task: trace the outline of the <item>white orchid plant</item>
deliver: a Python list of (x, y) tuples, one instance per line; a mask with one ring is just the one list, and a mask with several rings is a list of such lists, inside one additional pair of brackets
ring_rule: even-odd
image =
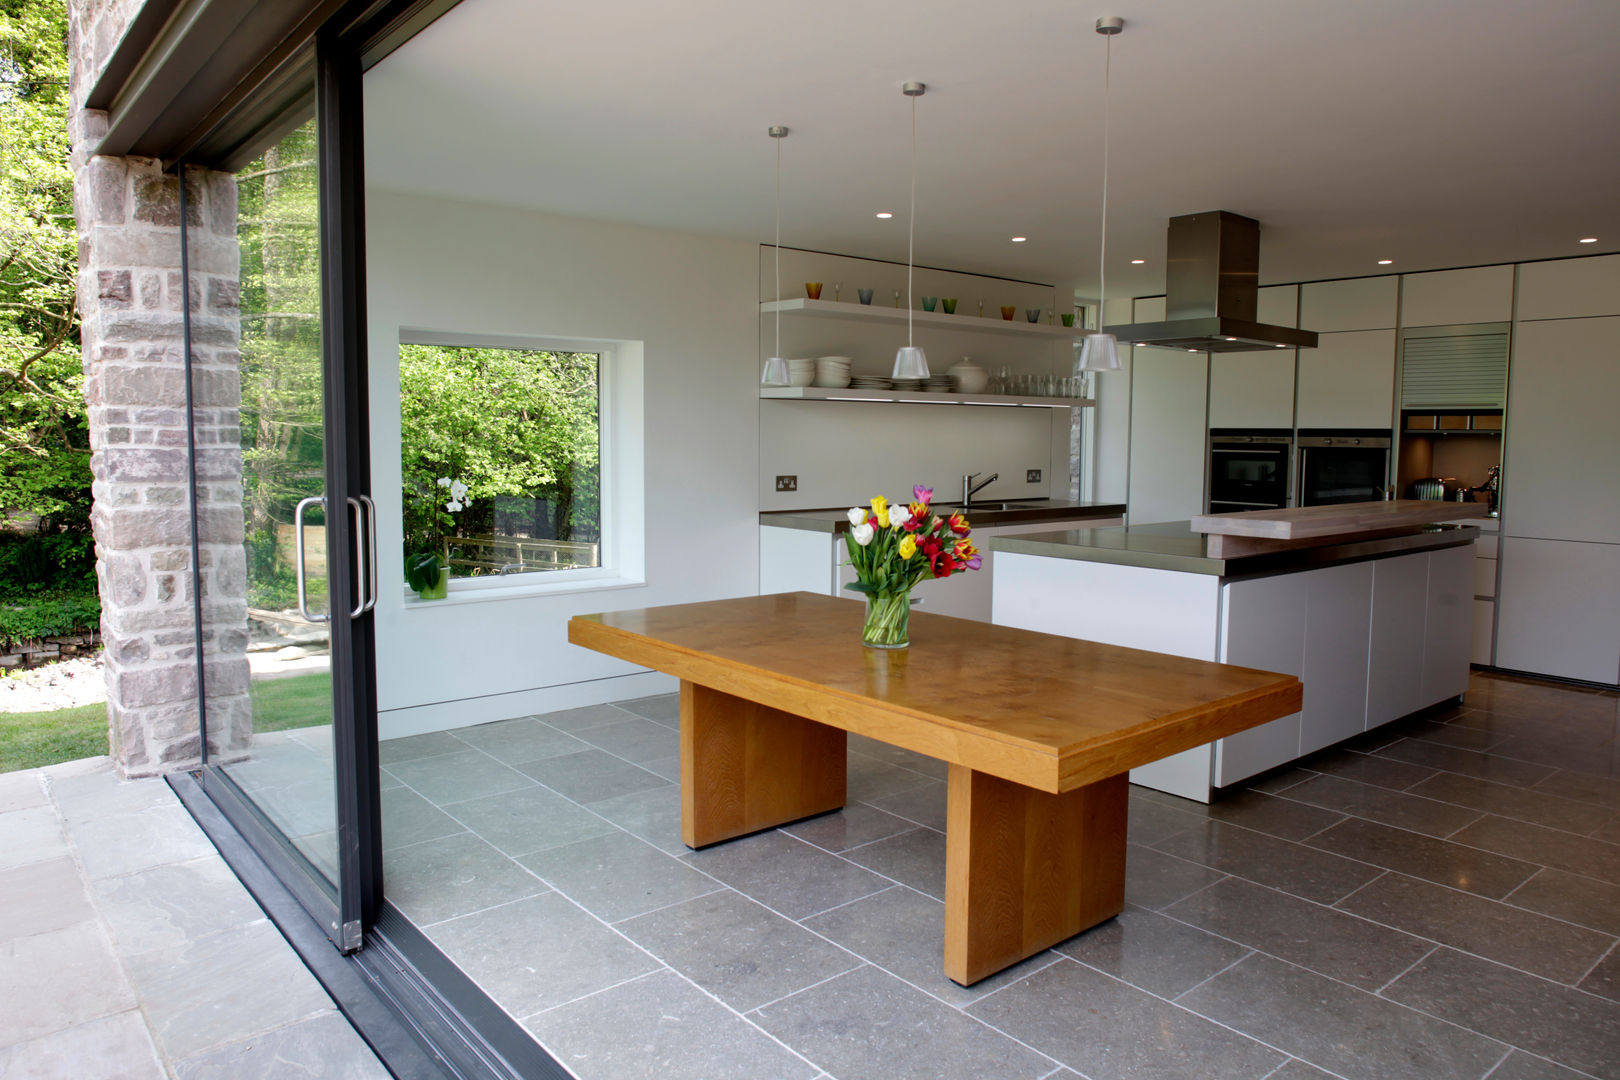
[[(432, 503), (428, 516), (441, 528), (448, 529), (454, 526), (453, 515), (465, 509), (468, 503), (469, 488), (461, 481), (447, 476), (436, 479), (436, 490), (429, 492)], [(434, 588), (446, 563), (439, 546), (410, 555), (405, 561), (405, 576), (410, 588), (419, 593), (424, 593)]]

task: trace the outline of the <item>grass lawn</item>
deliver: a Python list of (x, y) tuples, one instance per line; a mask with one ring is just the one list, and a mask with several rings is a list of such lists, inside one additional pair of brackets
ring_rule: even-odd
[[(105, 703), (94, 704), (53, 711), (26, 713), (0, 713), (0, 773), (33, 768), (109, 753)], [(331, 723), (331, 681), (329, 672), (315, 673), (253, 682), (251, 689), (256, 731), (273, 731)]]

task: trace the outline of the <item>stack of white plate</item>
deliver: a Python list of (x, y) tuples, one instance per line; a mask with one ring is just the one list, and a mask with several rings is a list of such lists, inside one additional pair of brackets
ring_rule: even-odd
[(847, 388), (851, 380), (850, 372), (851, 358), (838, 356), (825, 356), (814, 359), (814, 380), (811, 385), (822, 388)]
[(919, 378), (909, 379), (898, 378), (890, 380), (893, 389), (899, 391), (917, 392), (923, 389), (924, 380)]
[(886, 377), (872, 376), (853, 376), (850, 381), (850, 387), (856, 389), (888, 390), (892, 388), (890, 379)]
[(924, 382), (923, 388), (924, 392), (951, 392), (954, 388), (954, 382), (950, 374), (930, 374)]
[(788, 362), (790, 370), (790, 385), (794, 387), (807, 387), (812, 385), (815, 377), (816, 362), (814, 358), (790, 358)]

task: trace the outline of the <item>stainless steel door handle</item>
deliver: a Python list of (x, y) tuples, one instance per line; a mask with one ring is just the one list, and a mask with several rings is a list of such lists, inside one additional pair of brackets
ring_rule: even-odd
[(350, 612), (351, 618), (356, 618), (375, 607), (378, 591), (375, 504), (369, 496), (362, 495), (357, 497), (349, 497), (346, 501), (355, 514), (355, 564), (357, 571), (356, 605)]
[(306, 571), (305, 564), (305, 547), (303, 518), (308, 507), (319, 503), (325, 509), (326, 501), (325, 496), (310, 496), (299, 501), (296, 505), (294, 514), (296, 591), (299, 614), (308, 621), (318, 623), (330, 621), (330, 613), (323, 615), (312, 613), (308, 607)]

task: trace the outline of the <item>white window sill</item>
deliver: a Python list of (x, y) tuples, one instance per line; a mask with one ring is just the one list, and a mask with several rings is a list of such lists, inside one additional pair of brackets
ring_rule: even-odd
[(447, 596), (443, 599), (425, 600), (409, 589), (403, 591), (403, 606), (407, 611), (490, 602), (529, 599), (597, 592), (616, 591), (647, 587), (644, 580), (615, 575), (606, 575), (601, 577), (577, 578), (561, 581), (526, 581), (509, 585), (488, 586), (482, 585), (459, 588), (452, 582)]

